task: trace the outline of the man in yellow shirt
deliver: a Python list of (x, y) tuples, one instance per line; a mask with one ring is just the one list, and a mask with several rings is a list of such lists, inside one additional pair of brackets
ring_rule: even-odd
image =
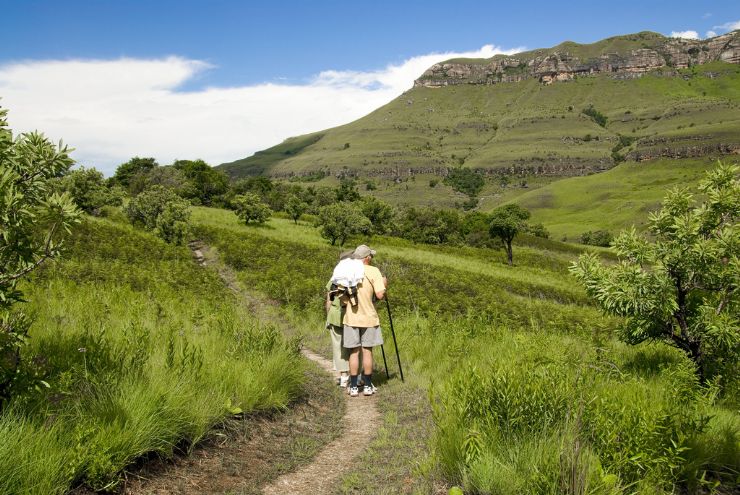
[(360, 245), (355, 250), (353, 258), (362, 260), (364, 265), (364, 277), (357, 290), (358, 303), (353, 306), (347, 304), (343, 322), (344, 326), (343, 339), (343, 345), (350, 350), (349, 362), (350, 372), (350, 383), (349, 392), (350, 396), (359, 396), (358, 380), (360, 351), (362, 352), (363, 372), (362, 376), (364, 384), (363, 393), (368, 396), (373, 395), (375, 388), (371, 382), (373, 365), (372, 350), (374, 346), (382, 345), (383, 341), (379, 318), (374, 305), (374, 298), (379, 300), (384, 298), (387, 285), (387, 280), (376, 267), (369, 265), (377, 252), (364, 245)]

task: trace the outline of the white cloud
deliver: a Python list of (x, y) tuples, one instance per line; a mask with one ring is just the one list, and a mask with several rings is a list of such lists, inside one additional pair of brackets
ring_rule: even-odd
[(714, 30), (731, 31), (740, 29), (740, 20), (737, 21), (729, 22), (719, 25), (713, 26), (712, 29)]
[(706, 32), (705, 36), (708, 38), (716, 37), (718, 35), (715, 31), (711, 30), (710, 30)]
[(702, 19), (707, 19), (711, 17), (712, 17), (712, 13), (708, 12), (702, 15)]
[(212, 67), (201, 61), (175, 57), (150, 60), (126, 58), (111, 60), (31, 61), (0, 66), (0, 104), (10, 110), (8, 118), (15, 133), (38, 129), (55, 141), (61, 138), (76, 150), (73, 155), (84, 166), (94, 166), (110, 175), (117, 165), (134, 156), (153, 156), (163, 165), (177, 158), (201, 158), (212, 164), (238, 159), (278, 143), (287, 137), (328, 128), (357, 119), (389, 101), (411, 87), (414, 79), (436, 62), (455, 57), (490, 57), (498, 53), (515, 53), (523, 49), (505, 50), (487, 44), (479, 50), (462, 53), (436, 53), (410, 58), (402, 63), (374, 71), (323, 71), (304, 85), (268, 83), (239, 87), (205, 89), (193, 91), (176, 91), (185, 83)]
[(670, 33), (670, 37), (676, 38), (695, 39), (699, 39), (699, 35), (698, 35), (697, 31), (692, 30), (688, 30), (686, 31), (673, 31)]

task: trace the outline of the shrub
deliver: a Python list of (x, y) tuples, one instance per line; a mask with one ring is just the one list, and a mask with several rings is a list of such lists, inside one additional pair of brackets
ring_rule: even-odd
[(187, 239), (189, 231), (189, 204), (172, 191), (160, 186), (154, 186), (131, 199), (126, 208), (126, 213), (132, 224), (153, 232), (167, 242), (178, 245), (183, 244)]
[(293, 220), (296, 225), (301, 216), (305, 213), (308, 208), (308, 204), (295, 195), (291, 195), (286, 202), (285, 206), (285, 210), (288, 214)]
[(60, 179), (59, 186), (61, 190), (69, 193), (72, 197), (77, 207), (89, 214), (99, 214), (100, 209), (104, 206), (118, 206), (122, 205), (124, 192), (119, 186), (107, 187), (102, 173), (93, 168), (87, 169), (81, 166), (81, 168), (70, 172)]
[(681, 349), (694, 361), (700, 377), (705, 378), (709, 372), (735, 377), (740, 356), (740, 296), (737, 290), (737, 277), (740, 272), (740, 230), (737, 221), (740, 216), (740, 181), (738, 177), (739, 167), (719, 163), (716, 169), (709, 172), (699, 188), (705, 199), (697, 205), (686, 189), (676, 188), (668, 193), (660, 210), (650, 214), (648, 225), (649, 239), (637, 233), (634, 228), (619, 235), (612, 245), (621, 262), (613, 266), (604, 266), (593, 253), (584, 255), (570, 269), (606, 312), (628, 318), (622, 333), (623, 340), (633, 344), (652, 339), (664, 340)]
[(245, 194), (237, 196), (232, 200), (232, 205), (237, 215), (245, 224), (249, 224), (249, 222), (264, 223), (270, 218), (272, 211), (267, 205), (263, 203), (257, 195), (253, 193), (245, 193)]
[(450, 170), (447, 176), (444, 180), (444, 183), (450, 186), (456, 191), (466, 194), (471, 197), (476, 197), (484, 185), (484, 179), (480, 174), (468, 168), (457, 167)]
[(342, 246), (350, 236), (361, 234), (369, 234), (373, 228), (373, 224), (363, 213), (360, 205), (349, 202), (339, 202), (320, 208), (315, 225), (321, 229), (321, 236), (330, 241), (331, 245), (335, 245), (338, 240)]
[(526, 222), (530, 216), (529, 211), (516, 204), (509, 204), (494, 209), (491, 215), (491, 221), (489, 229), (490, 236), (493, 238), (500, 238), (504, 244), (507, 253), (507, 257), (509, 265), (513, 265), (513, 258), (512, 241), (517, 234), (524, 231), (527, 226)]
[(80, 221), (80, 213), (69, 194), (54, 192), (52, 185), (53, 179), (65, 173), (73, 164), (66, 147), (58, 148), (42, 135), (37, 133), (22, 134), (14, 140), (5, 120), (7, 111), (0, 108), (0, 409), (21, 384), (28, 384), (19, 372), (21, 349), (27, 342), (27, 335), (30, 324), (29, 320), (20, 312), (11, 312), (12, 305), (23, 300), (23, 294), (18, 288), (18, 283), (48, 260), (58, 257), (72, 226)]
[(596, 123), (600, 126), (605, 128), (607, 124), (608, 118), (603, 114), (597, 110), (596, 110), (592, 105), (582, 110), (583, 114), (589, 117)]
[(590, 231), (583, 233), (580, 237), (580, 241), (582, 244), (606, 247), (610, 246), (613, 240), (613, 235), (609, 231), (603, 230), (598, 230), (594, 231)]

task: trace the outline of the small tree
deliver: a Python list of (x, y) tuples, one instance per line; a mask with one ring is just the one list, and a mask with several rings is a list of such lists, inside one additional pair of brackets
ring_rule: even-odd
[(362, 211), (357, 204), (348, 202), (342, 202), (322, 207), (319, 211), (316, 226), (321, 228), (321, 235), (330, 241), (331, 245), (335, 245), (338, 240), (342, 246), (350, 235), (367, 234), (371, 231), (372, 225), (369, 219), (363, 215)]
[(513, 265), (513, 257), (512, 242), (516, 235), (521, 232), (526, 230), (527, 226), (527, 221), (530, 216), (530, 212), (518, 205), (514, 204), (509, 204), (495, 209), (491, 214), (491, 221), (489, 229), (489, 233), (492, 238), (500, 238), (503, 242), (507, 253), (507, 257), (509, 265)]
[(5, 118), (8, 110), (0, 109), (0, 407), (8, 400), (19, 378), (20, 351), (26, 341), (30, 322), (21, 312), (11, 312), (11, 307), (24, 297), (18, 286), (19, 281), (47, 260), (57, 257), (72, 226), (80, 221), (80, 213), (67, 193), (54, 192), (52, 181), (69, 170), (73, 163), (66, 147), (56, 147), (39, 133), (22, 134), (14, 140)]
[(172, 191), (160, 185), (156, 185), (138, 195), (130, 201), (126, 209), (127, 215), (133, 224), (153, 232), (168, 243), (180, 245), (186, 241), (189, 231), (189, 204)]
[(291, 195), (288, 199), (285, 205), (285, 210), (288, 214), (293, 220), (296, 225), (301, 216), (305, 213), (308, 208), (308, 204), (295, 195)]
[(699, 189), (705, 198), (698, 206), (686, 189), (676, 188), (668, 193), (660, 211), (650, 215), (648, 225), (649, 239), (637, 233), (634, 228), (619, 235), (612, 245), (621, 262), (612, 266), (604, 266), (594, 253), (583, 255), (570, 269), (606, 312), (628, 318), (621, 337), (628, 343), (634, 344), (653, 339), (667, 341), (682, 350), (693, 360), (702, 379), (710, 368), (729, 366), (729, 373), (736, 374), (740, 344), (740, 299), (737, 294), (740, 283), (740, 232), (737, 221), (740, 216), (740, 184), (737, 167), (721, 164), (700, 183)]
[(393, 227), (395, 211), (391, 205), (383, 201), (371, 196), (366, 196), (360, 201), (360, 205), (363, 215), (368, 218), (372, 225), (372, 234), (381, 235), (388, 233)]
[(250, 221), (257, 223), (264, 223), (270, 218), (272, 211), (266, 204), (262, 202), (259, 196), (253, 193), (248, 193), (236, 196), (231, 202), (237, 215), (247, 226)]
[(159, 166), (154, 158), (146, 158), (134, 157), (127, 162), (118, 166), (112, 179), (116, 183), (125, 188), (129, 187), (132, 180), (137, 174), (145, 173)]
[(106, 186), (103, 174), (94, 168), (87, 169), (83, 167), (73, 171), (64, 176), (60, 181), (60, 188), (64, 191), (68, 192), (77, 206), (86, 213), (95, 214), (99, 211), (101, 207), (108, 205), (119, 206), (122, 204), (124, 192), (120, 186), (115, 185), (110, 188)]

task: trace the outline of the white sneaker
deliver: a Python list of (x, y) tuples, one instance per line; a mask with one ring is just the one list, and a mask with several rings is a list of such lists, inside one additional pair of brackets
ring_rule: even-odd
[(370, 384), (371, 385), (365, 385), (363, 388), (363, 394), (366, 396), (372, 396), (377, 390), (377, 389), (374, 385)]
[(345, 375), (341, 375), (339, 379), (339, 387), (344, 388), (345, 388), (348, 386), (349, 380), (349, 376)]
[(350, 397), (356, 397), (359, 395), (359, 391), (358, 387), (350, 387), (348, 388)]

